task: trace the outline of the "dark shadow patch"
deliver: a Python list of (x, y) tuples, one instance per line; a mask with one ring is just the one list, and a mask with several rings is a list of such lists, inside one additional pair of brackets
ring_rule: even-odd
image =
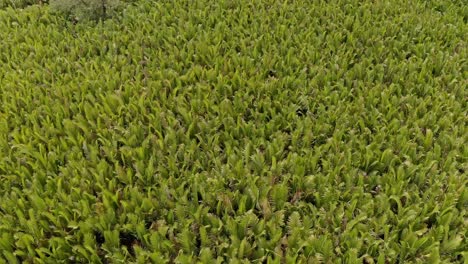
[(390, 207), (391, 211), (395, 214), (398, 214), (399, 210), (399, 206), (398, 206), (397, 202), (396, 202), (392, 200), (390, 200)]
[(135, 253), (134, 246), (141, 245), (141, 243), (137, 237), (132, 233), (123, 231), (120, 231), (119, 236), (120, 245), (126, 247), (130, 255), (134, 257), (135, 255)]
[(273, 78), (277, 78), (277, 72), (275, 70), (271, 69), (269, 70), (268, 70), (266, 74), (267, 76), (268, 77)]
[(437, 215), (435, 214), (433, 214), (424, 222), (427, 226), (427, 228), (431, 229), (437, 222)]
[(317, 205), (317, 201), (314, 195), (310, 193), (303, 196), (303, 201), (305, 201), (307, 203), (311, 204), (316, 207)]
[(370, 192), (372, 195), (374, 197), (380, 193), (381, 191), (381, 187), (382, 186), (378, 185), (374, 187), (373, 187), (371, 191)]
[(308, 112), (308, 109), (304, 107), (300, 108), (296, 110), (296, 115), (300, 117), (301, 117), (305, 116)]
[(99, 247), (103, 244), (104, 244), (105, 240), (104, 236), (101, 231), (95, 230), (94, 233), (95, 240)]

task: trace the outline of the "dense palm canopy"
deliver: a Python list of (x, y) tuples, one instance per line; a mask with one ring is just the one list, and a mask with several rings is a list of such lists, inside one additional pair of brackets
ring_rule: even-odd
[(120, 262), (237, 263), (427, 263), (468, 261), (467, 222), (467, 139), (467, 7), (460, 1), (316, 1), (237, 0), (233, 1), (136, 1), (108, 20), (73, 23), (41, 4), (13, 8), (9, 1), (1, 0), (0, 30), (0, 263), (28, 262), (33, 263), (116, 263)]

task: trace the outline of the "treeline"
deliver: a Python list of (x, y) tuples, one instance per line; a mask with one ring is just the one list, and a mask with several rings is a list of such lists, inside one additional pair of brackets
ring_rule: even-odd
[(103, 20), (111, 17), (124, 7), (124, 4), (134, 1), (135, 0), (0, 0), (0, 8), (9, 8), (9, 7), (17, 9), (25, 8), (31, 5), (41, 5), (48, 4), (53, 12), (64, 15), (69, 19), (75, 22), (86, 20)]

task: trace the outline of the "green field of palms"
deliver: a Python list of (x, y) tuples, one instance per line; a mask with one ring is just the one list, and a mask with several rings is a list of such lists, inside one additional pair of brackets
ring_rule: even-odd
[(0, 263), (468, 263), (468, 127), (468, 46), (468, 7), (461, 1), (428, 0), (347, 1), (201, 0), (160, 1), (138, 0), (122, 5), (106, 19), (74, 19), (53, 10), (47, 1), (0, 1)]

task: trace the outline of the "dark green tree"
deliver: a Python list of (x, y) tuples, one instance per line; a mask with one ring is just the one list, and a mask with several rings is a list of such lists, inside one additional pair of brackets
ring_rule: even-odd
[(120, 4), (120, 0), (50, 0), (50, 5), (52, 9), (63, 13), (68, 16), (72, 19), (77, 21), (90, 19), (91, 20), (103, 20), (107, 18), (113, 14)]

